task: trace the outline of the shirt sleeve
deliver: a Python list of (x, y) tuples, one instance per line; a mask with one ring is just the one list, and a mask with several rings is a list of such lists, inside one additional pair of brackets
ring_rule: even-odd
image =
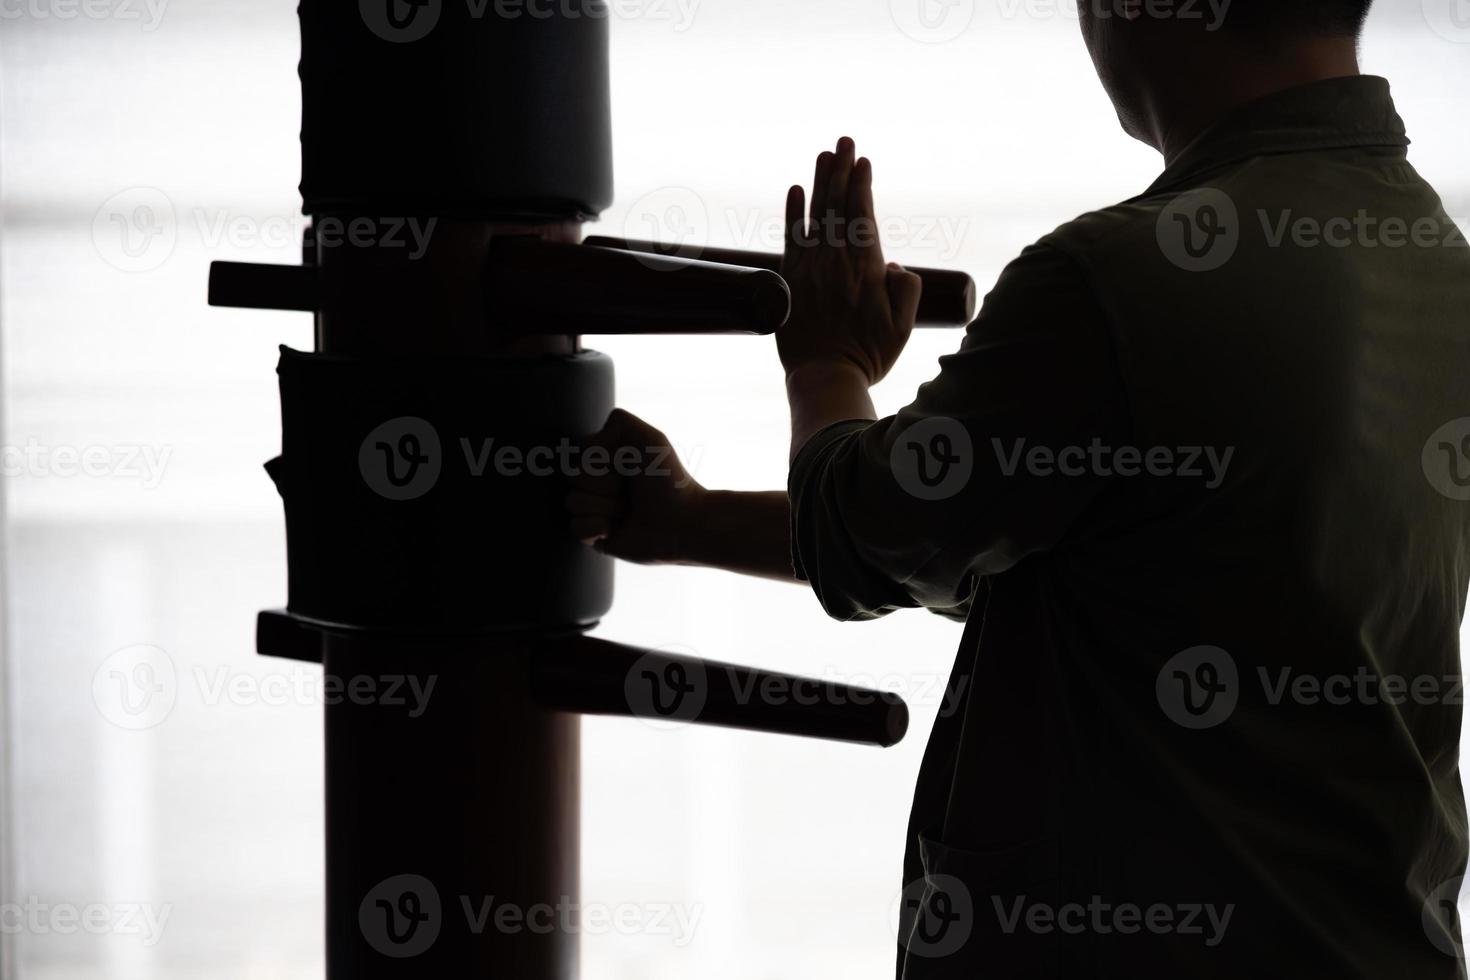
[(925, 607), (943, 614), (963, 616), (980, 577), (1001, 573), (1027, 556), (1055, 547), (1107, 484), (1106, 468), (1088, 465), (1103, 447), (1121, 447), (1128, 431), (1126, 402), (1105, 317), (1074, 260), (1046, 243), (1030, 246), (1005, 269), (956, 353), (940, 358), (940, 374), (921, 387), (915, 400), (896, 415), (873, 422), (844, 420), (819, 431), (800, 451), (790, 471), (792, 561), (797, 575), (809, 582), (828, 615), (843, 621), (877, 618), (899, 608)]

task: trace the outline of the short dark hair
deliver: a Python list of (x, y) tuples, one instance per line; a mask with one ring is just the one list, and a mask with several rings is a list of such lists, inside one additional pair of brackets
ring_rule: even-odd
[(1224, 16), (1225, 26), (1248, 31), (1267, 34), (1291, 33), (1313, 36), (1359, 36), (1374, 0), (1232, 0)]

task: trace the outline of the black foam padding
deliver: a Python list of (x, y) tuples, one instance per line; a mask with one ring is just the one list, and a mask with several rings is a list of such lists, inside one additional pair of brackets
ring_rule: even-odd
[(303, 353), (283, 348), (278, 370), (282, 403), (283, 451), (267, 468), (285, 500), (290, 612), (324, 623), (426, 635), (471, 635), (506, 630), (586, 626), (604, 615), (612, 601), (612, 561), (570, 537), (562, 504), (568, 478), (585, 462), (574, 448), (601, 428), (613, 407), (613, 363), (595, 352), (517, 360), (480, 358), (363, 358)]
[(608, 61), (608, 11), (605, 0), (570, 0), (560, 3), (477, 0), (304, 0), (300, 3), (302, 115), (302, 192), (306, 214), (350, 214), (382, 217), (433, 215), (504, 220), (582, 220), (599, 214), (613, 199)]

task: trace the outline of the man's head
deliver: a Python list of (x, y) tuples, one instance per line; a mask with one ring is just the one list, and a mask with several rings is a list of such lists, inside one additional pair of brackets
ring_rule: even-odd
[(1198, 117), (1280, 89), (1324, 78), (1357, 73), (1356, 43), (1373, 0), (1078, 0), (1082, 33), (1100, 77), (1127, 132), (1169, 153), (1170, 129), (1198, 125)]

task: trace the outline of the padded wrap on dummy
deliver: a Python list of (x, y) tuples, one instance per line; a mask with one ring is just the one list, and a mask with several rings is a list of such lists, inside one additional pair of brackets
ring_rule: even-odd
[(580, 220), (598, 215), (613, 198), (608, 53), (609, 11), (605, 0), (515, 2), (450, 0), (301, 0), (302, 190), (305, 213), (379, 218), (432, 215), (497, 220)]
[(290, 612), (327, 623), (425, 634), (458, 635), (509, 629), (586, 625), (607, 612), (612, 596), (612, 561), (568, 536), (562, 503), (568, 466), (535, 447), (574, 447), (601, 428), (614, 405), (612, 360), (594, 352), (529, 359), (429, 358), (369, 359), (297, 352), (283, 347), (278, 370), (282, 403), (283, 452), (267, 466), (286, 504)]

